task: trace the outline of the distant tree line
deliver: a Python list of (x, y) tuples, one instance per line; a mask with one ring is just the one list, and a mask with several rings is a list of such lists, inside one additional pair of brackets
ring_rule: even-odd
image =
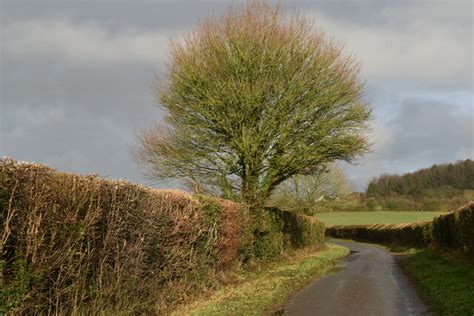
[(378, 178), (373, 179), (369, 184), (366, 193), (368, 197), (375, 197), (401, 195), (406, 195), (413, 196), (422, 195), (432, 191), (440, 192), (441, 190), (465, 190), (474, 189), (474, 161), (468, 159), (466, 160), (448, 164), (434, 165), (429, 168), (425, 168), (411, 173), (407, 173), (403, 175), (383, 175)]

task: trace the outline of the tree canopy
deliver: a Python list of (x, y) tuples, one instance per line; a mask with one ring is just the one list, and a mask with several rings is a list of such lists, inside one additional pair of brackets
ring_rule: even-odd
[(424, 194), (427, 190), (438, 189), (443, 189), (445, 192), (447, 187), (457, 190), (463, 190), (474, 189), (474, 161), (468, 159), (454, 163), (435, 165), (429, 168), (420, 169), (414, 172), (401, 175), (383, 175), (371, 181), (368, 186), (367, 191), (367, 196), (371, 197), (397, 195), (407, 195), (414, 196)]
[(358, 78), (359, 66), (355, 59), (347, 53), (341, 45), (330, 39), (309, 20), (301, 16), (285, 14), (280, 7), (256, 1), (241, 7), (232, 7), (223, 17), (207, 19), (186, 36), (171, 43), (167, 75), (157, 79), (155, 92), (158, 103), (167, 111), (166, 125), (157, 125), (146, 131), (139, 137), (138, 156), (148, 175), (155, 179), (179, 178), (192, 180), (220, 192), (222, 196), (254, 205), (262, 204), (278, 184), (295, 175), (310, 175), (320, 172), (327, 163), (337, 160), (351, 161), (368, 150), (366, 135), (370, 109), (362, 97), (364, 85)]

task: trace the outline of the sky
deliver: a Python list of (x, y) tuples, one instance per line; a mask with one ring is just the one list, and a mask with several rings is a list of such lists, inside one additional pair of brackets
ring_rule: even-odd
[[(162, 1), (158, 0), (118, 1), (105, 0), (83, 1), (0, 0), (0, 156), (45, 164), (61, 170), (129, 180), (159, 187), (174, 187), (176, 182), (156, 183), (145, 178), (132, 157), (130, 147), (139, 131), (162, 119), (165, 114), (152, 97), (151, 88), (155, 75), (164, 74), (167, 57), (167, 48), (170, 38), (178, 38), (206, 17), (219, 15), (230, 5), (231, 1)], [(361, 62), (361, 79), (366, 82), (365, 98), (373, 108), (370, 139), (373, 144), (371, 153), (351, 164), (342, 164), (343, 169), (359, 190), (363, 190), (372, 178), (385, 173), (405, 173), (434, 164), (474, 158), (473, 15), (473, 2), (460, 0), (390, 1), (373, 0), (299, 1), (282, 1), (284, 9), (311, 17), (316, 27), (323, 29), (334, 39), (345, 44), (347, 51), (353, 53)]]

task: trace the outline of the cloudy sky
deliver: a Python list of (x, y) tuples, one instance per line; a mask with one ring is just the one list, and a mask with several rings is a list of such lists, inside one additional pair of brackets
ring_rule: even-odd
[[(103, 176), (147, 183), (131, 157), (129, 149), (137, 132), (164, 115), (155, 104), (149, 89), (154, 75), (163, 72), (168, 40), (190, 29), (203, 18), (211, 14), (217, 15), (228, 7), (230, 1), (104, 1), (52, 1), (0, 0), (0, 155), (47, 164), (59, 169), (83, 173), (98, 173)], [(385, 173), (407, 172), (436, 163), (450, 162), (474, 157), (473, 20), (473, 2), (460, 0), (432, 1), (296, 1), (283, 1), (284, 7), (312, 17), (317, 25), (341, 42), (362, 61), (362, 77), (367, 83), (366, 97), (372, 104), (374, 111), (372, 139), (373, 152), (354, 164), (343, 166), (349, 176), (361, 190), (372, 177)]]

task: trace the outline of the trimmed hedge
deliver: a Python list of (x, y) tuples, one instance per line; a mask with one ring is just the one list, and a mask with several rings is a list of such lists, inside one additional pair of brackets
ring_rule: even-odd
[(450, 213), (438, 217), (433, 220), (433, 242), (434, 246), (441, 248), (459, 251), (467, 255), (471, 258), (474, 258), (474, 202), (471, 202), (470, 204)]
[[(105, 180), (94, 176), (83, 176), (58, 172), (43, 166), (4, 160), (0, 166), (2, 175), (1, 192), (8, 192), (9, 200), (2, 210), (2, 232), (1, 249), (2, 278), (1, 309), (20, 314), (24, 313), (41, 314), (49, 310), (60, 314), (81, 313), (149, 313), (164, 309), (173, 301), (182, 299), (194, 291), (201, 283), (210, 285), (215, 281), (214, 272), (238, 259), (239, 249), (246, 246), (240, 237), (245, 231), (245, 220), (233, 223), (232, 227), (222, 225), (222, 217), (236, 217), (237, 213), (244, 219), (246, 210), (235, 204), (223, 206), (220, 201), (191, 196), (183, 192), (155, 190), (126, 182)], [(229, 252), (223, 257), (219, 249), (229, 247)]]
[(430, 221), (425, 223), (403, 224), (387, 224), (365, 225), (341, 226), (326, 227), (326, 235), (336, 238), (350, 239), (358, 241), (391, 244), (403, 246), (424, 247), (429, 245), (431, 241), (431, 225)]
[(390, 224), (368, 225), (340, 226), (334, 226), (326, 228), (326, 234), (330, 237), (352, 239), (358, 241), (394, 244), (404, 246), (408, 246), (423, 247), (432, 246), (443, 249), (448, 249), (460, 252), (464, 254), (469, 258), (474, 258), (474, 202), (473, 202), (459, 209), (435, 218), (432, 222), (408, 224)]
[(254, 232), (255, 240), (254, 249), (256, 257), (265, 259), (274, 257), (279, 255), (286, 249), (295, 249), (310, 246), (314, 246), (318, 247), (324, 245), (325, 233), (324, 223), (316, 218), (288, 211), (284, 211), (273, 207), (262, 209), (254, 214), (254, 219), (255, 227)]
[(154, 314), (166, 313), (176, 304), (184, 301), (204, 288), (220, 286), (220, 275), (249, 260), (272, 258), (289, 249), (311, 245), (322, 246), (324, 231), (322, 223), (301, 215), (294, 215), (274, 209), (251, 212), (244, 206), (225, 200), (203, 196), (192, 196), (184, 192), (153, 189), (123, 181), (107, 180), (94, 176), (84, 176), (68, 173), (61, 173), (44, 166), (28, 163), (19, 163), (10, 159), (2, 159), (0, 163), (0, 206), (2, 226), (0, 246), (0, 313), (7, 311), (14, 314)]

